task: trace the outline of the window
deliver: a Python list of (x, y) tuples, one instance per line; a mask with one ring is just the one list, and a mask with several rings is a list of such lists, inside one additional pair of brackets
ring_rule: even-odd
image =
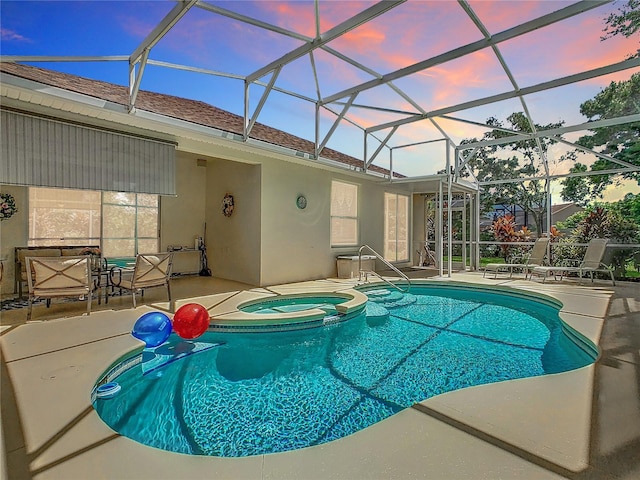
[(409, 196), (390, 193), (385, 193), (385, 228), (384, 251), (384, 258), (389, 261), (394, 262), (409, 261)]
[(158, 251), (158, 195), (127, 193), (103, 192), (103, 199), (102, 248), (105, 256), (124, 257), (135, 256), (136, 253), (150, 253)]
[(93, 191), (46, 188), (29, 188), (29, 246), (66, 245), (100, 245), (101, 213), (101, 193)]
[(64, 245), (100, 245), (104, 256), (111, 257), (131, 257), (139, 253), (146, 253), (158, 251), (158, 195), (143, 194), (54, 189), (50, 188), (29, 188), (29, 246)]
[(337, 181), (332, 181), (331, 200), (331, 246), (353, 246), (358, 244), (358, 186)]

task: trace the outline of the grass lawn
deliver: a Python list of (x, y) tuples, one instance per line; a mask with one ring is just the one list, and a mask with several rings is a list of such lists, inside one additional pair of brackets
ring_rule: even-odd
[[(502, 257), (481, 257), (480, 262), (480, 266), (483, 267), (490, 263), (506, 263)], [(462, 256), (456, 256), (452, 256), (452, 261), (462, 263)], [(448, 262), (448, 257), (444, 256), (444, 262)], [(471, 259), (467, 258), (467, 265), (469, 265)]]

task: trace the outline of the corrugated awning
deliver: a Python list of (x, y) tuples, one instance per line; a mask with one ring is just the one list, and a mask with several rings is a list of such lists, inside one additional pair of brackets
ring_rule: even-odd
[(1, 110), (1, 141), (0, 183), (17, 185), (127, 192), (175, 195), (175, 147), (173, 143), (49, 119), (7, 110)]

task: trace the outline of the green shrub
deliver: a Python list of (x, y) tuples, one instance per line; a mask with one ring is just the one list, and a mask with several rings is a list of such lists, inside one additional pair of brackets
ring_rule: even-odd
[[(570, 260), (581, 260), (587, 248), (574, 245), (580, 243), (585, 244), (595, 238), (607, 238), (612, 243), (626, 244), (631, 243), (637, 243), (640, 239), (640, 227), (636, 222), (625, 219), (618, 210), (601, 206), (596, 206), (585, 211), (571, 216), (565, 224), (570, 224), (578, 219), (571, 235), (568, 239), (559, 241), (554, 249), (554, 263), (560, 265), (566, 264)], [(625, 278), (627, 274), (627, 265), (634, 252), (632, 249), (615, 249), (608, 252), (604, 260), (605, 264), (611, 265), (614, 269), (615, 278)]]

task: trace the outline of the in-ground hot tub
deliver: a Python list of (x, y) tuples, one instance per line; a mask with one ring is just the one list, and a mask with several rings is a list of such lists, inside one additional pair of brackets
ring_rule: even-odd
[(339, 292), (320, 292), (278, 295), (242, 302), (236, 306), (237, 311), (211, 318), (210, 329), (240, 329), (244, 328), (259, 329), (277, 329), (281, 330), (303, 328), (309, 328), (329, 323), (346, 320), (361, 313), (365, 310), (368, 297), (361, 292), (353, 289), (349, 289)]

